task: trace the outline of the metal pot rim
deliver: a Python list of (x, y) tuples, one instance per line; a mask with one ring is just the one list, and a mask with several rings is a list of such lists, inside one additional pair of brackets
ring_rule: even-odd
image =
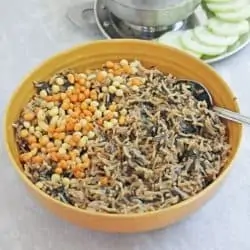
[(186, 0), (181, 3), (180, 4), (179, 6), (175, 6), (174, 4), (169, 6), (169, 7), (164, 8), (160, 8), (150, 9), (138, 7), (134, 8), (136, 7), (132, 5), (128, 5), (125, 3), (126, 4), (119, 2), (121, 1), (113, 0), (105, 0), (108, 1), (112, 1), (126, 8), (133, 8), (135, 10), (148, 12), (152, 12), (165, 11), (174, 7), (178, 7), (178, 8), (182, 6), (180, 5), (186, 5), (187, 3), (193, 1), (191, 0)]

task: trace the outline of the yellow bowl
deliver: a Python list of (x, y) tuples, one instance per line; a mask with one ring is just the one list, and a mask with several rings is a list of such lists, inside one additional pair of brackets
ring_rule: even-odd
[(22, 167), (19, 161), (18, 152), (12, 127), (12, 123), (16, 120), (22, 107), (26, 104), (34, 92), (32, 81), (48, 79), (52, 75), (61, 70), (69, 67), (78, 70), (83, 70), (87, 68), (94, 68), (100, 66), (107, 60), (119, 60), (123, 58), (130, 60), (137, 59), (141, 61), (147, 66), (156, 66), (165, 73), (169, 72), (179, 77), (192, 79), (202, 82), (211, 92), (216, 104), (234, 111), (239, 111), (236, 99), (227, 85), (223, 80), (211, 67), (192, 57), (187, 54), (173, 48), (149, 42), (138, 40), (106, 40), (91, 43), (79, 46), (58, 54), (43, 63), (25, 78), (15, 92), (12, 97), (6, 112), (5, 127), (5, 142), (9, 156), (13, 165), (30, 192), (46, 207), (52, 212), (58, 216), (80, 226), (96, 230), (111, 232), (141, 232), (161, 228), (176, 222), (192, 213), (199, 208), (214, 195), (228, 173), (233, 159), (239, 147), (242, 133), (242, 127), (235, 123), (227, 122), (230, 141), (232, 148), (228, 162), (220, 176), (212, 184), (195, 196), (185, 201), (171, 207), (154, 212), (149, 212), (141, 214), (116, 215), (86, 211), (67, 205), (52, 198), (38, 189), (24, 174)]

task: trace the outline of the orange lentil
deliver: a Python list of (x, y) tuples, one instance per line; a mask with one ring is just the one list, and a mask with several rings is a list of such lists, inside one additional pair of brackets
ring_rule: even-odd
[(55, 101), (59, 101), (61, 98), (60, 94), (57, 94), (53, 95), (53, 96), (52, 100)]
[(48, 153), (55, 152), (59, 149), (58, 148), (54, 146), (52, 147), (47, 149), (47, 151)]
[(102, 83), (105, 79), (106, 78), (105, 73), (106, 72), (99, 71), (97, 74), (96, 79), (97, 81)]
[(85, 95), (83, 93), (79, 93), (78, 96), (78, 100), (81, 102), (85, 100)]
[(84, 128), (88, 131), (94, 130), (93, 129), (94, 127), (92, 123), (88, 123)]
[[(64, 155), (64, 160), (68, 161), (69, 159), (70, 161), (70, 156), (67, 154)], [(68, 167), (68, 162), (67, 165)]]
[(57, 167), (61, 168), (62, 169), (67, 169), (68, 166), (66, 160), (60, 160), (62, 161), (58, 162)]
[(141, 80), (137, 78), (133, 78), (131, 81), (131, 85), (136, 86), (142, 85), (142, 81)]
[(109, 120), (111, 120), (113, 118), (113, 114), (114, 113), (111, 112), (107, 113), (104, 117), (104, 119)]
[(69, 97), (71, 102), (74, 103), (78, 101), (78, 96), (75, 94), (71, 94)]
[(24, 120), (27, 121), (32, 121), (35, 117), (35, 113), (31, 111), (27, 112), (25, 112), (23, 116)]
[(106, 67), (109, 68), (113, 68), (114, 67), (114, 63), (111, 61), (107, 61), (105, 64)]
[(72, 122), (68, 122), (66, 125), (66, 131), (70, 131), (74, 130), (75, 123), (71, 121)]
[(96, 90), (92, 89), (90, 92), (90, 96), (92, 94), (96, 95), (94, 94), (97, 94)]
[(37, 142), (37, 138), (35, 136), (31, 135), (29, 135), (27, 139), (27, 140), (29, 144), (36, 143)]
[(65, 131), (65, 125), (61, 125), (54, 130), (57, 132), (61, 132)]
[(76, 86), (74, 91), (75, 95), (76, 93), (77, 95), (81, 93), (80, 86)]
[(83, 163), (78, 163), (75, 168), (74, 170), (77, 169), (81, 171), (85, 170), (84, 169), (84, 167)]
[(76, 123), (74, 127), (75, 132), (76, 131), (80, 131), (82, 128), (82, 127), (80, 123)]
[(52, 142), (48, 142), (46, 146), (48, 149), (54, 147), (54, 144)]
[(76, 160), (75, 159), (77, 155), (76, 154), (76, 152), (72, 151), (70, 152), (69, 153), (69, 154), (72, 160)]
[(25, 153), (21, 154), (19, 158), (20, 158), (20, 161), (25, 162), (29, 161), (30, 159), (31, 161), (32, 155), (29, 151), (28, 153)]
[(63, 100), (65, 101), (63, 102), (70, 103), (70, 100), (67, 94), (66, 93), (67, 97)]
[(36, 155), (38, 156), (34, 156), (32, 159), (32, 162), (36, 164), (39, 164), (43, 162), (43, 157), (39, 155)]
[(84, 177), (84, 173), (80, 171), (75, 171), (74, 174), (75, 178), (83, 178)]
[(96, 107), (92, 106), (91, 105), (88, 109), (90, 112), (94, 113), (96, 111)]
[(87, 88), (84, 92), (85, 97), (88, 98), (90, 95), (90, 90), (88, 89)]
[(116, 111), (117, 106), (115, 104), (111, 104), (109, 107), (109, 110), (113, 112)]
[(125, 73), (126, 73), (130, 74), (132, 71), (130, 66), (128, 65), (124, 65), (123, 68)]
[(47, 151), (48, 150), (44, 147), (41, 147), (41, 151), (42, 153), (46, 153)]
[(68, 110), (70, 107), (70, 103), (66, 102), (63, 102), (61, 106), (62, 109), (64, 110)]
[(49, 126), (48, 131), (48, 133), (52, 133), (55, 132), (55, 127), (53, 126)]
[(64, 140), (67, 144), (68, 143), (72, 140), (72, 135), (67, 135)]
[(82, 102), (80, 106), (81, 109), (83, 110), (87, 110), (88, 108), (88, 104), (86, 102)]
[(86, 81), (84, 78), (80, 78), (78, 81), (80, 85), (84, 85)]
[(87, 157), (86, 156), (83, 160), (83, 162), (85, 165), (83, 166), (88, 167), (90, 166), (90, 159)]
[(109, 180), (108, 181), (108, 177), (104, 176), (106, 177), (102, 177), (100, 180), (100, 184), (103, 185), (107, 185)]
[(79, 115), (81, 113), (81, 109), (79, 104), (76, 104), (74, 108), (74, 111), (78, 113)]
[(96, 91), (95, 90), (91, 90), (90, 93), (90, 98), (94, 100), (97, 100), (98, 96)]
[(52, 101), (52, 96), (48, 96), (44, 97), (44, 99), (48, 102)]
[(86, 116), (90, 116), (91, 117), (92, 116), (92, 112), (88, 110), (83, 110), (83, 114)]
[(60, 173), (61, 175), (63, 171), (62, 168), (58, 167), (55, 169), (55, 173), (60, 175)]
[(81, 92), (85, 93), (83, 92), (87, 89), (83, 86), (80, 87)]
[(77, 145), (75, 141), (73, 139), (69, 141), (68, 144), (73, 147), (75, 147)]
[(85, 116), (82, 112), (79, 116), (80, 120), (81, 119), (85, 118)]
[(72, 136), (72, 140), (77, 143), (78, 142), (80, 141), (81, 137), (81, 135), (79, 134), (75, 134)]
[(58, 157), (56, 152), (51, 152), (50, 155), (50, 157), (52, 160), (57, 162), (58, 161)]
[(112, 69), (108, 69), (109, 74), (110, 73), (113, 73), (115, 71)]
[(75, 118), (79, 117), (79, 113), (77, 112), (72, 112), (71, 117)]
[(46, 144), (50, 141), (49, 140), (48, 136), (45, 135), (43, 136), (39, 139), (39, 143), (43, 146), (48, 145)]
[(126, 121), (126, 120), (125, 116), (120, 116), (118, 121), (120, 125), (124, 125)]
[(64, 93), (60, 93), (61, 100), (63, 100), (67, 98), (67, 95)]
[(114, 71), (114, 75), (117, 76), (123, 75), (121, 74), (125, 71), (122, 69), (118, 69)]
[(58, 138), (56, 139), (63, 140), (65, 138), (66, 134), (63, 132), (59, 133), (58, 134)]
[(52, 137), (56, 138), (54, 139), (59, 139), (59, 133), (58, 132), (54, 132), (52, 135)]
[(103, 124), (103, 119), (99, 119), (95, 122), (100, 126), (104, 125)]

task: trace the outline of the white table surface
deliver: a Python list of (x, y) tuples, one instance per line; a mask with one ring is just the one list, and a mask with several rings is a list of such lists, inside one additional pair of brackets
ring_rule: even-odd
[[(154, 232), (134, 235), (105, 234), (78, 228), (58, 219), (42, 208), (28, 196), (26, 190), (11, 166), (3, 145), (2, 129), (0, 136), (0, 231), (0, 250), (47, 250), (54, 249), (67, 250), (72, 249), (77, 250), (84, 249), (96, 250), (100, 249), (121, 250), (236, 250), (250, 250), (250, 144), (250, 128), (246, 126), (241, 149), (229, 177), (220, 191), (208, 204), (188, 219), (166, 229)], [(65, 16), (66, 11), (71, 2), (77, 3), (85, 0), (0, 0), (0, 111), (2, 115), (10, 96), (20, 80), (31, 69), (46, 58), (57, 52), (76, 44), (102, 38), (97, 29), (87, 29), (80, 30), (70, 23)], [(228, 82), (237, 95), (243, 113), (250, 115), (250, 45), (248, 47), (236, 55), (213, 66)]]

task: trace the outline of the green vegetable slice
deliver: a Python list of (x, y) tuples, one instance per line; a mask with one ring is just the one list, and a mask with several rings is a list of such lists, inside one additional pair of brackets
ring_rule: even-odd
[(248, 6), (242, 8), (238, 10), (236, 10), (229, 12), (221, 12), (215, 13), (216, 16), (222, 20), (230, 22), (237, 22), (245, 20), (249, 18), (250, 18), (250, 5), (246, 5)]
[(202, 54), (198, 53), (194, 51), (185, 49), (185, 48), (182, 43), (180, 37), (183, 32), (179, 31), (180, 32), (169, 32), (161, 36), (158, 40), (160, 43), (168, 45), (184, 51), (192, 55), (197, 58), (201, 58)]
[(215, 13), (217, 13), (237, 11), (243, 8), (248, 5), (248, 1), (246, 0), (230, 0), (232, 1), (220, 2), (211, 2), (207, 3), (207, 8), (211, 11)]
[(185, 48), (204, 55), (214, 56), (219, 55), (223, 53), (227, 50), (227, 46), (216, 46), (206, 45), (199, 42), (196, 38), (193, 31), (192, 30), (188, 30), (181, 35), (181, 39), (182, 43)]
[(246, 20), (245, 20), (238, 22), (232, 23), (234, 22), (228, 22), (221, 20), (217, 18), (213, 18), (208, 21), (208, 27), (214, 34), (222, 36), (239, 36), (249, 32), (250, 27), (249, 26), (249, 22)]
[(237, 42), (237, 41), (239, 38), (239, 36), (220, 36), (213, 33), (205, 26), (199, 26), (194, 29), (194, 34), (199, 41), (204, 44), (211, 46), (227, 46), (225, 47), (232, 45)]

